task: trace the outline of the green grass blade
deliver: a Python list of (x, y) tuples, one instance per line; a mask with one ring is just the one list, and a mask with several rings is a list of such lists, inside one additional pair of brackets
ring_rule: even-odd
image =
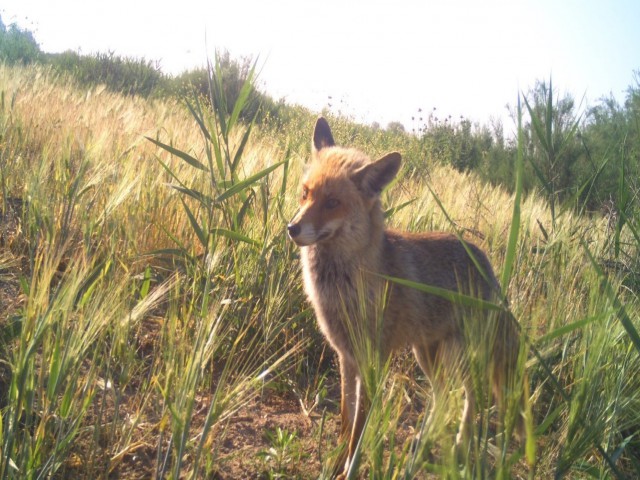
[(632, 235), (637, 244), (640, 246), (640, 232), (634, 223), (632, 223), (631, 218), (630, 218), (622, 211), (620, 211), (619, 214), (624, 220), (625, 224)]
[(141, 257), (152, 257), (162, 255), (184, 256), (186, 252), (182, 249), (178, 249), (166, 248), (164, 249), (158, 249), (154, 250), (141, 254)]
[(548, 182), (546, 177), (537, 163), (533, 158), (529, 158), (529, 163), (531, 164), (538, 179), (549, 196), (550, 196), (554, 193), (553, 188), (550, 182)]
[(640, 336), (627, 312), (625, 307), (620, 300), (618, 296), (615, 292), (605, 273), (604, 273), (589, 249), (587, 244), (583, 238), (580, 242), (592, 265), (600, 278), (600, 281), (603, 291), (613, 305), (615, 310), (616, 315), (623, 326), (639, 355), (640, 355)]
[(547, 431), (562, 413), (563, 407), (562, 405), (558, 405), (552, 412), (548, 413), (544, 421), (537, 426), (535, 431), (536, 435), (544, 435)]
[(637, 437), (637, 433), (636, 435), (631, 435), (625, 438), (611, 455), (612, 461), (617, 462), (619, 458), (622, 453), (626, 448), (630, 442), (632, 440)]
[(417, 201), (417, 197), (407, 201), (399, 205), (397, 205), (388, 209), (384, 212), (384, 217), (388, 219), (389, 218), (390, 218), (397, 213), (397, 212), (410, 205)]
[(520, 95), (518, 95), (517, 113), (518, 117), (518, 134), (516, 164), (516, 179), (513, 211), (509, 235), (501, 281), (502, 288), (505, 292), (509, 285), (514, 266), (516, 256), (521, 217), (521, 202), (523, 178), (523, 168), (524, 138), (522, 126), (522, 112), (520, 100)]
[(546, 137), (548, 144), (549, 148), (546, 152), (555, 151), (554, 141), (553, 136), (553, 97), (552, 76), (549, 79), (549, 89), (547, 93), (547, 106), (545, 114), (546, 130)]
[(142, 284), (139, 290), (139, 297), (142, 299), (146, 298), (149, 292), (150, 288), (152, 275), (151, 274), (151, 269), (148, 265), (145, 269)]
[(523, 98), (531, 120), (531, 124), (536, 135), (541, 143), (544, 150), (548, 152), (549, 150), (549, 145), (545, 134), (545, 130), (538, 117), (534, 109), (530, 105), (525, 95), (521, 98)]
[(615, 310), (611, 309), (593, 316), (567, 324), (557, 328), (554, 330), (540, 337), (536, 341), (537, 344), (543, 344), (557, 338), (579, 329), (583, 328), (593, 322), (602, 320), (615, 313)]
[(588, 201), (591, 195), (591, 193), (597, 181), (608, 164), (611, 157), (606, 157), (598, 169), (588, 178), (578, 190), (575, 195), (577, 204), (582, 195), (584, 191), (588, 188), (586, 196), (581, 206), (578, 211), (580, 215), (583, 215), (587, 208)]

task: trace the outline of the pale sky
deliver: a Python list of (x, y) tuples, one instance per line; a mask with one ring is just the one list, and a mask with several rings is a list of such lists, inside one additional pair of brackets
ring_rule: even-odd
[(0, 11), (4, 24), (16, 23), (35, 32), (35, 38), (45, 52), (59, 52), (70, 49), (85, 53), (108, 52), (160, 61), (164, 71), (175, 73), (204, 64), (216, 49), (228, 49), (233, 56), (250, 55), (259, 59), (261, 88), (268, 93), (319, 111), (332, 99), (333, 108), (364, 122), (402, 121), (408, 130), (419, 107), (428, 112), (435, 106), (439, 115), (463, 116), (485, 123), (492, 117), (506, 118), (505, 104), (515, 104), (519, 90), (527, 90), (538, 79), (548, 79), (551, 74), (556, 87), (592, 104), (610, 92), (621, 102), (627, 87), (633, 83), (633, 70), (640, 70), (640, 0), (535, 0), (529, 1), (427, 0), (323, 0), (235, 0), (183, 1), (119, 0), (101, 1), (81, 0), (2, 0)]

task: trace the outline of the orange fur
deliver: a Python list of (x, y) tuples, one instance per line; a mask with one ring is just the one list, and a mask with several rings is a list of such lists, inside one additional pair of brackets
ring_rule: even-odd
[[(400, 153), (389, 153), (374, 163), (361, 151), (336, 146), (327, 122), (320, 117), (314, 132), (311, 163), (304, 177), (299, 211), (288, 226), (290, 236), (300, 247), (305, 290), (314, 308), (320, 328), (339, 356), (343, 396), (341, 400), (342, 432), (348, 441), (344, 469), (348, 469), (364, 424), (367, 401), (362, 381), (355, 335), (368, 335), (375, 343), (383, 360), (395, 349), (411, 346), (420, 366), (432, 382), (435, 397), (441, 385), (438, 375), (464, 371), (465, 341), (457, 307), (445, 299), (396, 284), (389, 285), (376, 274), (398, 277), (453, 291), (459, 291), (488, 300), (492, 299), (499, 286), (487, 257), (478, 247), (470, 243), (465, 244), (480, 267), (481, 274), (458, 237), (444, 233), (405, 233), (385, 229), (380, 199), (381, 190), (397, 175), (401, 161)], [(519, 343), (517, 335), (505, 319), (499, 319), (493, 355), (495, 367), (494, 389), (498, 402), (511, 364), (515, 363)], [(461, 376), (465, 391), (465, 404), (458, 442), (468, 437), (474, 414), (473, 390), (466, 375)], [(380, 304), (384, 304), (381, 325), (379, 321)]]

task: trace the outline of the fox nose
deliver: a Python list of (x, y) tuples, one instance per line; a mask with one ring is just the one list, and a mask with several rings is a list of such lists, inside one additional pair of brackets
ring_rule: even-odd
[(300, 234), (301, 229), (300, 224), (289, 223), (287, 227), (288, 232), (290, 237), (294, 238)]

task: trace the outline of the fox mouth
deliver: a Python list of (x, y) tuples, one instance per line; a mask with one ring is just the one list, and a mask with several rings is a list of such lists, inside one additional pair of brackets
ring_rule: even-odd
[(293, 225), (288, 227), (289, 238), (299, 246), (310, 246), (328, 239), (333, 236), (333, 231), (329, 229), (321, 231), (316, 235), (308, 231), (306, 233), (304, 228), (300, 229)]
[(297, 237), (293, 237), (289, 235), (292, 241), (301, 247), (306, 246), (310, 246), (318, 243), (331, 237), (331, 232), (321, 232), (318, 236), (312, 239), (311, 238)]
[(316, 243), (324, 240), (329, 238), (330, 237), (332, 232), (328, 231), (323, 231), (325, 232), (321, 232), (316, 239)]

